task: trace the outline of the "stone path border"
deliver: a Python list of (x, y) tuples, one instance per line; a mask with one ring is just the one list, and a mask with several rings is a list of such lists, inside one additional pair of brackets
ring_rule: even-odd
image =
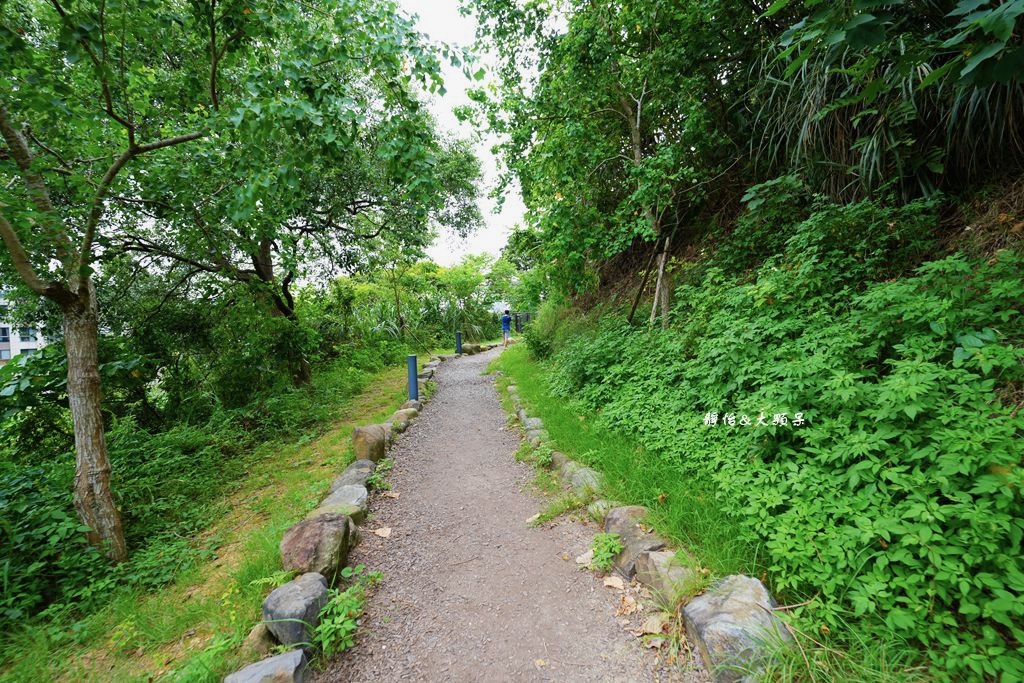
[[(687, 601), (682, 610), (686, 634), (696, 646), (707, 669), (716, 683), (727, 683), (754, 679), (746, 672), (757, 671), (766, 660), (771, 649), (781, 641), (792, 640), (788, 629), (775, 613), (776, 603), (764, 585), (755, 578), (741, 575), (726, 576), (700, 595), (693, 595), (701, 584), (696, 562), (680, 562), (678, 557), (689, 557), (688, 551), (670, 550), (668, 541), (657, 536), (641, 523), (648, 511), (643, 506), (630, 506), (598, 498), (587, 507), (589, 515), (604, 528), (605, 532), (618, 534), (624, 547), (615, 560), (615, 570), (625, 579), (635, 579), (648, 587), (666, 612), (675, 613), (682, 602)], [(592, 500), (604, 487), (601, 473), (572, 460), (556, 449), (541, 419), (528, 414), (516, 385), (506, 386), (516, 416), (524, 431), (524, 438), (535, 448), (546, 446), (552, 450), (551, 467), (581, 501)]]
[[(369, 494), (367, 482), (396, 439), (417, 417), (430, 392), (428, 386), (437, 367), (444, 361), (459, 356), (452, 354), (431, 357), (417, 375), (419, 401), (406, 401), (384, 423), (358, 426), (352, 432), (352, 447), (356, 459), (332, 482), (327, 495), (316, 509), (286, 531), (280, 545), (283, 569), (299, 574), (296, 578), (273, 590), (263, 603), (263, 620), (253, 628), (246, 640), (252, 650), (265, 654), (278, 644), (299, 646), (293, 650), (255, 662), (225, 677), (224, 683), (258, 683), (269, 680), (281, 683), (304, 683), (308, 669), (307, 652), (311, 634), (319, 623), (319, 613), (328, 600), (328, 590), (346, 564), (349, 552), (361, 540), (358, 525), (367, 518)], [(463, 345), (474, 354), (495, 346)]]

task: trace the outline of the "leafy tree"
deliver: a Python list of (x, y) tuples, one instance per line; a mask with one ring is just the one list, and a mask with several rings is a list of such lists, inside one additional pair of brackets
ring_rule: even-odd
[(993, 170), (1019, 167), (1024, 159), (1024, 129), (1018, 115), (1024, 104), (1021, 76), (1024, 72), (1023, 3), (975, 0), (817, 3), (780, 0), (772, 4), (766, 15), (791, 26), (778, 37), (778, 47), (753, 66), (761, 84), (755, 88), (753, 107), (763, 135), (756, 145), (758, 159), (775, 167), (795, 167), (808, 176), (815, 187), (845, 200), (891, 190), (905, 199), (977, 181)]
[[(191, 196), (191, 204), (223, 201), (220, 194), (232, 189), (231, 218), (257, 246), (280, 227), (278, 210), (263, 200), (282, 196), (262, 190), (282, 185), (293, 188), (326, 148), (342, 154), (354, 141), (347, 131), (360, 127), (360, 103), (351, 99), (353, 76), (375, 83), (403, 107), (413, 104), (408, 92), (414, 83), (436, 84), (437, 63), (391, 2), (337, 0), (313, 8), (297, 3), (192, 2), (145, 0), (64, 4), (59, 1), (23, 0), (5, 3), (0, 10), (0, 42), (4, 45), (0, 81), (0, 131), (6, 144), (0, 151), (0, 234), (7, 249), (2, 262), (6, 278), (17, 276), (35, 293), (54, 302), (61, 310), (67, 361), (69, 403), (74, 420), (77, 458), (75, 505), (93, 543), (105, 545), (109, 558), (119, 561), (128, 555), (120, 517), (109, 487), (110, 470), (103, 428), (97, 352), (98, 327), (94, 271), (110, 251), (113, 236), (148, 219), (138, 208), (169, 189)], [(383, 118), (388, 139), (382, 150), (395, 167), (416, 171), (421, 147), (405, 144), (421, 132), (412, 118), (397, 115)], [(300, 133), (303, 140), (295, 165), (259, 167)], [(193, 171), (216, 167), (218, 172), (207, 182), (197, 183)], [(184, 244), (192, 244), (177, 222), (167, 227)], [(215, 239), (223, 237), (224, 225), (204, 222)]]
[[(743, 65), (761, 37), (750, 6), (732, 2), (699, 3), (652, 2), (630, 3), (616, 1), (559, 3), (569, 22), (564, 32), (536, 16), (536, 6), (497, 0), (473, 2), (484, 23), (483, 35), (495, 42), (505, 80), (491, 117), (492, 126), (510, 136), (503, 149), (509, 168), (522, 185), (525, 200), (542, 232), (548, 260), (558, 263), (560, 275), (572, 288), (587, 288), (589, 263), (621, 252), (639, 239), (659, 244), (657, 288), (664, 296), (659, 304), (665, 320), (668, 310), (667, 255), (673, 238), (702, 209), (705, 183), (732, 168), (743, 143), (730, 109), (746, 87)], [(529, 66), (523, 53), (535, 51), (540, 71), (535, 77), (520, 76), (517, 70)]]

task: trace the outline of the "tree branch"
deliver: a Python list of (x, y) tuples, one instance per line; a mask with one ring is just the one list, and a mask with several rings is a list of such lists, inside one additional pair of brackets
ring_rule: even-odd
[(33, 157), (26, 141), (22, 134), (16, 129), (10, 119), (9, 113), (4, 106), (0, 105), (0, 130), (6, 142), (17, 165), (22, 172), (24, 182), (37, 208), (43, 213), (55, 217), (56, 212), (51, 202), (44, 179), (32, 167)]
[(59, 215), (53, 205), (43, 177), (33, 169), (33, 156), (25, 139), (12, 123), (9, 113), (4, 106), (0, 103), (0, 130), (22, 175), (22, 179), (35, 205), (44, 218), (43, 222), (50, 237), (54, 240), (59, 260), (66, 260), (71, 250), (71, 245)]
[(107, 192), (120, 170), (135, 157), (145, 153), (181, 144), (198, 139), (203, 135), (199, 132), (191, 133), (164, 139), (142, 145), (132, 146), (118, 157), (108, 169), (102, 179), (94, 197), (79, 252), (77, 272), (81, 273), (84, 268), (90, 265), (92, 257), (91, 252), (97, 226), (102, 215), (105, 197)]
[[(105, 112), (127, 130), (130, 148), (135, 146), (135, 126), (127, 119), (114, 111), (113, 100), (108, 79), (104, 73), (104, 63), (96, 54), (87, 38), (83, 35), (78, 41), (89, 56), (95, 67), (100, 81), (101, 91), (105, 107)], [(71, 25), (67, 12), (57, 0), (50, 0), (52, 4), (61, 18), (66, 27), (74, 31), (75, 27)]]
[(46, 285), (37, 275), (21, 242), (12, 226), (2, 214), (0, 214), (0, 236), (11, 255), (14, 266), (24, 282), (35, 292), (40, 295), (45, 295)]

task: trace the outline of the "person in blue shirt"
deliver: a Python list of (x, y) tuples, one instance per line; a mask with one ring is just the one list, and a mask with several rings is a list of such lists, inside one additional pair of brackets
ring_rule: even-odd
[(509, 309), (505, 309), (504, 314), (501, 319), (504, 342), (504, 348), (507, 348), (510, 340), (511, 332), (511, 325), (512, 319)]

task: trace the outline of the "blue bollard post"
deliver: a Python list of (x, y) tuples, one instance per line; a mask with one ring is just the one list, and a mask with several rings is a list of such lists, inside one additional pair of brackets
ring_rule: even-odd
[(462, 354), (462, 334), (459, 330), (455, 334), (455, 350), (457, 354)]
[(408, 355), (408, 391), (409, 399), (415, 401), (419, 400), (418, 393), (418, 380), (417, 376), (418, 372), (417, 365), (417, 355)]

